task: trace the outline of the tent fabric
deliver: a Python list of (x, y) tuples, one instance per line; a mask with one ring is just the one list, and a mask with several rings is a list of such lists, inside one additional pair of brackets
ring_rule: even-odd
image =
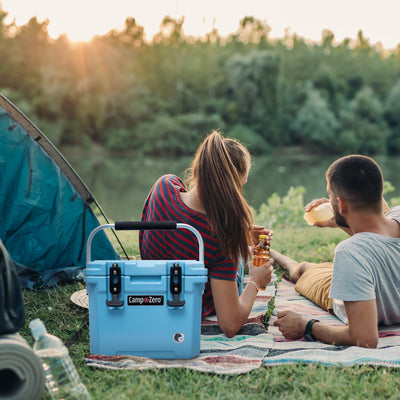
[[(92, 230), (100, 224), (91, 206), (96, 203), (93, 196), (70, 165), (39, 129), (32, 124), (20, 111), (0, 94), (0, 236), (12, 259), (19, 265), (20, 277), (26, 267), (25, 276), (31, 276), (35, 271), (53, 285), (55, 276), (75, 278), (78, 274), (77, 269), (85, 268), (86, 256), (86, 240)], [(103, 231), (98, 233), (92, 243), (92, 259), (112, 260), (120, 257)]]
[(22, 327), (25, 322), (25, 313), (24, 302), (15, 264), (11, 260), (7, 251), (0, 239), (0, 336), (6, 334), (15, 333)]

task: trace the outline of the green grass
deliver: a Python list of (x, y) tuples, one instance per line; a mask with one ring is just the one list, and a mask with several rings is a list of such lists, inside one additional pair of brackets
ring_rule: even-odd
[[(383, 367), (362, 366), (346, 367), (327, 367), (314, 364), (293, 366), (262, 367), (250, 373), (237, 376), (223, 376), (180, 369), (152, 370), (141, 371), (92, 369), (87, 367), (83, 358), (90, 353), (88, 321), (88, 311), (73, 304), (70, 300), (71, 293), (84, 288), (83, 282), (63, 286), (58, 290), (49, 290), (41, 293), (25, 290), (26, 323), (20, 332), (30, 344), (34, 344), (27, 324), (34, 318), (41, 318), (49, 332), (59, 337), (68, 345), (75, 336), (75, 340), (70, 346), (70, 354), (83, 381), (92, 395), (93, 399), (110, 399), (114, 400), (133, 399), (265, 399), (400, 399), (400, 370)], [(341, 231), (308, 227), (300, 218), (296, 218), (286, 225), (287, 213), (282, 212), (275, 221), (273, 241), (273, 248), (299, 260), (305, 259), (310, 261), (319, 262), (332, 260), (335, 245), (346, 237)], [(130, 254), (137, 254), (137, 240), (127, 236), (124, 241)], [(263, 223), (261, 214), (257, 214), (255, 219), (257, 223)], [(281, 209), (285, 207), (282, 200)]]
[[(27, 321), (39, 317), (45, 322), (49, 332), (58, 336), (66, 343), (82, 328), (81, 335), (70, 347), (70, 354), (81, 377), (94, 399), (111, 399), (115, 400), (134, 399), (256, 399), (264, 398), (273, 399), (365, 399), (380, 398), (393, 399), (400, 398), (398, 392), (400, 377), (400, 370), (366, 366), (346, 368), (326, 367), (315, 365), (262, 367), (253, 372), (237, 376), (222, 376), (179, 369), (136, 371), (122, 370), (116, 371), (87, 368), (83, 357), (89, 353), (88, 312), (69, 301), (70, 294), (84, 286), (79, 283), (62, 287), (58, 290), (52, 290), (40, 293), (24, 291)], [(32, 345), (33, 341), (26, 325), (20, 332)]]

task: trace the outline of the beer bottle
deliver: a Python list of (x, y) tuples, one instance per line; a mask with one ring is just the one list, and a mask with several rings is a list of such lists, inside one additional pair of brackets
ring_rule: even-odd
[[(268, 236), (264, 234), (260, 234), (259, 237), (259, 241), (258, 245), (254, 248), (253, 255), (253, 265), (258, 267), (266, 263), (270, 258), (270, 245), (267, 241)], [(265, 287), (260, 287), (259, 290), (265, 290)]]
[(267, 241), (267, 235), (261, 234), (259, 236), (259, 241), (258, 245), (254, 248), (253, 257), (253, 265), (256, 266), (260, 266), (266, 263), (270, 258), (270, 246), (268, 242)]

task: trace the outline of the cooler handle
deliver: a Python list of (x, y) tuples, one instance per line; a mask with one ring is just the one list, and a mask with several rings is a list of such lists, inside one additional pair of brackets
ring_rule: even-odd
[(115, 230), (175, 230), (177, 227), (177, 221), (115, 221)]
[(191, 231), (196, 237), (198, 241), (199, 245), (199, 261), (204, 263), (204, 243), (201, 235), (198, 230), (190, 225), (183, 223), (178, 223), (175, 221), (120, 221), (113, 224), (104, 224), (97, 227), (91, 232), (87, 240), (86, 251), (86, 265), (91, 261), (91, 244), (94, 236), (101, 230), (108, 228), (112, 228), (116, 230), (164, 230), (185, 229)]

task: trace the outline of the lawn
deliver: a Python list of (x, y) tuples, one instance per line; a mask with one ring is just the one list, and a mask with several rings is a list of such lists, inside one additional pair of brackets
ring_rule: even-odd
[[(281, 399), (400, 399), (400, 370), (383, 367), (362, 366), (348, 367), (327, 367), (313, 364), (309, 365), (262, 367), (250, 373), (236, 376), (223, 376), (178, 369), (136, 371), (91, 369), (86, 366), (84, 356), (90, 354), (88, 320), (88, 310), (78, 307), (70, 301), (70, 294), (85, 287), (83, 282), (77, 282), (69, 285), (63, 285), (57, 290), (49, 290), (42, 292), (24, 291), (26, 311), (26, 323), (20, 332), (30, 344), (34, 343), (28, 327), (28, 322), (34, 318), (40, 318), (46, 325), (49, 332), (59, 337), (69, 346), (70, 354), (83, 381), (94, 399), (111, 399), (115, 400), (132, 399)], [(294, 258), (320, 262), (331, 260), (336, 244), (345, 238), (344, 233), (336, 230), (307, 227), (301, 218), (302, 206), (293, 207), (293, 192), (289, 197), (281, 199), (272, 198), (256, 215), (254, 222), (274, 227), (273, 248)], [(129, 236), (124, 237), (124, 242), (132, 240), (128, 246), (130, 254), (137, 254), (137, 241)], [(268, 221), (266, 215), (275, 213), (274, 221)], [(291, 211), (287, 212), (289, 202)]]

